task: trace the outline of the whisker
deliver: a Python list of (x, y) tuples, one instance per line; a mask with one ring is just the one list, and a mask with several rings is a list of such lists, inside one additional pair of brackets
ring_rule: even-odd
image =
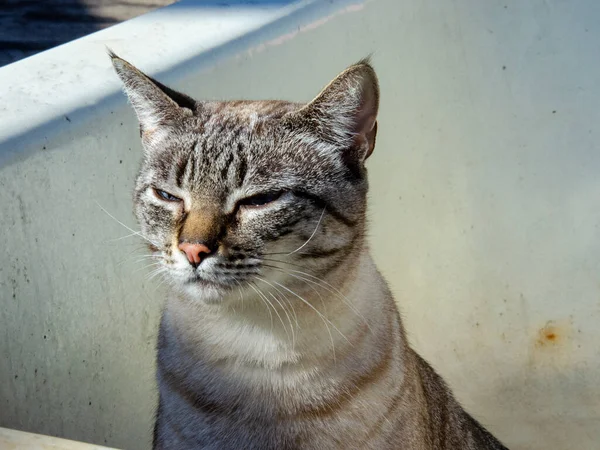
[(330, 336), (332, 347), (334, 362), (336, 361), (335, 354), (335, 346), (331, 332), (327, 323), (333, 327), (340, 335), (343, 339), (347, 341), (351, 346), (352, 344), (347, 338), (339, 329), (335, 324), (334, 324), (309, 302), (295, 292), (289, 289), (280, 283), (273, 280), (273, 282), (299, 299), (308, 306), (316, 312), (322, 320), (326, 323), (326, 327)]
[(141, 251), (141, 247), (131, 251), (121, 259), (117, 263), (116, 265), (119, 266), (123, 265), (126, 262), (130, 261), (130, 258), (136, 253), (140, 251)]
[(370, 330), (372, 332), (370, 325), (367, 320), (364, 316), (339, 289), (318, 277), (299, 271), (294, 271), (292, 272), (300, 273), (308, 277), (313, 278), (318, 281), (312, 281), (304, 277), (296, 275), (289, 273), (288, 274), (295, 278), (305, 281), (305, 282), (314, 284), (322, 288), (335, 295), (353, 312), (359, 317)]
[(148, 281), (150, 281), (158, 275), (166, 272), (166, 268), (164, 267), (160, 267), (156, 269), (149, 274)]
[(111, 242), (109, 243), (120, 241), (127, 238), (135, 236), (139, 236), (139, 233), (141, 232), (133, 232), (129, 234), (124, 236), (108, 240), (105, 242)]
[[(274, 300), (278, 303), (283, 310), (287, 317), (289, 323), (292, 336), (292, 345), (294, 348), (295, 344), (295, 336), (292, 325), (290, 316), (285, 308), (279, 300), (271, 293), (269, 293)], [(288, 334), (288, 340), (290, 337), (288, 331), (287, 333), (287, 329), (285, 326), (281, 317), (275, 308), (273, 306), (273, 308), (280, 319), (282, 325), (286, 331), (286, 334)], [(257, 276), (253, 277), (267, 284), (271, 284), (264, 279), (260, 277)]]
[(290, 255), (296, 253), (307, 245), (315, 235), (322, 220), (324, 216), (326, 209), (327, 208), (323, 208), (323, 210), (315, 228), (315, 229), (311, 235), (305, 243), (295, 250), (287, 254)]
[(236, 283), (237, 283), (240, 294), (240, 299), (242, 306), (241, 305), (243, 311), (244, 308), (244, 297), (242, 289), (242, 285), (240, 281), (235, 277), (232, 277)]
[(166, 282), (168, 283), (168, 277), (164, 276), (163, 276), (161, 281), (155, 288), (153, 292), (156, 292), (160, 287), (161, 286)]
[[(274, 306), (268, 299), (265, 294), (260, 291), (264, 298), (267, 303), (271, 306), (278, 317), (286, 334), (288, 338), (288, 340), (290, 339), (290, 335), (280, 315), (277, 310)], [(264, 281), (259, 277), (255, 277), (255, 278), (261, 280), (259, 281)]]
[(139, 258), (135, 260), (134, 263), (140, 263), (146, 260), (151, 259), (157, 260), (161, 260), (163, 259), (161, 255), (157, 255), (153, 254), (152, 255), (148, 255), (137, 257)]
[(157, 266), (162, 264), (161, 260), (157, 262), (154, 262), (137, 269), (133, 270), (132, 273), (136, 273), (143, 270), (147, 269), (151, 267)]
[[(315, 293), (318, 296), (323, 308), (325, 315), (327, 315), (327, 307), (322, 295), (319, 291), (309, 284), (308, 287), (312, 289)], [(276, 268), (290, 276), (300, 279), (299, 277), (293, 275), (281, 268), (277, 268), (276, 266), (268, 266), (266, 267)]]
[(268, 308), (268, 304), (265, 302), (264, 301), (262, 297), (263, 294), (255, 287), (254, 287), (253, 283), (248, 283), (248, 284), (257, 294), (263, 303), (266, 307), (267, 311), (269, 312), (271, 323), (271, 333), (273, 330), (273, 316), (269, 307)]
[[(292, 336), (292, 348), (295, 349), (295, 345), (296, 341), (293, 325), (290, 316), (287, 311), (287, 310), (283, 304), (275, 297), (273, 293), (269, 292), (269, 294), (281, 307), (285, 314), (287, 318), (289, 323)], [(297, 325), (297, 321), (296, 319), (296, 323)]]
[(282, 301), (284, 301), (289, 305), (292, 310), (293, 315), (294, 317), (294, 321), (296, 325), (296, 329), (299, 331), (300, 327), (299, 326), (298, 317), (292, 301), (286, 296), (284, 292), (281, 291), (278, 287), (271, 285), (277, 292), (278, 294), (282, 296)]
[(263, 261), (276, 262), (276, 263), (287, 264), (291, 266), (298, 267), (307, 270), (311, 270), (311, 268), (295, 263), (284, 261), (276, 259), (268, 258), (262, 258)]
[(158, 245), (153, 242), (149, 239), (142, 235), (140, 231), (137, 231), (126, 225), (115, 217), (110, 213), (95, 200), (95, 202), (100, 209), (119, 224), (121, 225), (131, 232), (132, 232), (133, 235), (137, 235), (151, 244), (156, 247), (160, 247)]
[[(263, 264), (264, 266), (281, 271), (292, 277), (308, 283), (314, 284), (338, 297), (353, 313), (358, 316), (372, 333), (373, 331), (369, 323), (365, 317), (351, 302), (339, 289), (320, 278), (307, 273), (290, 269), (287, 270), (280, 267), (267, 264)], [(300, 273), (306, 277), (295, 275), (290, 272)], [(305, 278), (308, 277), (315, 279), (315, 281)], [(282, 260), (277, 262), (284, 263)]]
[[(268, 252), (266, 253), (262, 253), (262, 255), (267, 256), (291, 255), (287, 252)], [(307, 251), (305, 252), (299, 252), (296, 254), (300, 255), (317, 256), (321, 256), (317, 253), (315, 253)]]

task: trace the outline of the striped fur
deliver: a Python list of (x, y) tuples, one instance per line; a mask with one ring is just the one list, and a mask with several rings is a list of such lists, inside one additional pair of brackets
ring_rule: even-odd
[[(392, 294), (371, 260), (365, 238), (367, 179), (365, 160), (374, 152), (379, 91), (376, 76), (368, 61), (362, 61), (343, 72), (307, 105), (278, 101), (197, 102), (154, 81), (117, 56), (110, 55), (140, 121), (144, 155), (135, 188), (135, 210), (142, 232), (171, 287), (162, 319), (158, 341), (157, 374), (160, 398), (154, 436), (154, 449), (274, 450), (299, 449), (501, 449), (505, 448), (460, 407), (438, 374), (409, 347)], [(203, 243), (213, 251), (196, 268), (177, 247), (181, 241)], [(167, 202), (160, 192), (172, 195)]]

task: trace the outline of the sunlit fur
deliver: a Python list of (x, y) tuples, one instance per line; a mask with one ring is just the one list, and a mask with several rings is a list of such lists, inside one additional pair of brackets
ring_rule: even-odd
[[(441, 379), (408, 345), (393, 297), (370, 257), (365, 237), (367, 178), (365, 162), (374, 149), (379, 92), (376, 75), (367, 60), (350, 67), (327, 86), (314, 100), (306, 105), (280, 101), (197, 102), (154, 81), (113, 54), (114, 65), (140, 121), (144, 154), (135, 187), (134, 204), (142, 235), (160, 264), (159, 269), (170, 286), (158, 339), (157, 375), (160, 397), (154, 436), (155, 449), (320, 449), (500, 449), (504, 448), (458, 405)], [(213, 251), (195, 268), (179, 248), (180, 242), (204, 243)], [(249, 199), (258, 194), (271, 194), (268, 201), (254, 206)], [(157, 194), (156, 188), (170, 194), (169, 201)]]

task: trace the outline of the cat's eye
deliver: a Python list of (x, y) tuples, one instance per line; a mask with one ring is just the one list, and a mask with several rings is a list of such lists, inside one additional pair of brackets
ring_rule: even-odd
[(170, 202), (180, 202), (183, 200), (165, 191), (155, 188), (154, 189), (153, 188), (154, 192), (160, 199)]
[(276, 191), (274, 192), (270, 192), (258, 194), (246, 198), (239, 201), (239, 206), (255, 207), (259, 207), (271, 203), (280, 198), (284, 193), (280, 191)]

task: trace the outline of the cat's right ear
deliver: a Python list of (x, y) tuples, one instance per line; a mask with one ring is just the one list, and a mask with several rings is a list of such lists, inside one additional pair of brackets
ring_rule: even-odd
[(132, 65), (109, 50), (109, 54), (116, 72), (123, 84), (123, 88), (133, 107), (139, 120), (142, 139), (143, 143), (150, 144), (160, 135), (161, 130), (170, 126), (186, 116), (192, 115), (196, 102), (192, 99), (163, 85), (145, 74)]
[(366, 159), (371, 155), (374, 149), (377, 129), (377, 115), (379, 103), (379, 89), (377, 77), (373, 68), (368, 58), (360, 61), (347, 69), (339, 75), (312, 101), (297, 111), (291, 113), (283, 118), (283, 125), (304, 138), (305, 142), (313, 140), (329, 143), (329, 148), (335, 148), (347, 164), (361, 172)]

